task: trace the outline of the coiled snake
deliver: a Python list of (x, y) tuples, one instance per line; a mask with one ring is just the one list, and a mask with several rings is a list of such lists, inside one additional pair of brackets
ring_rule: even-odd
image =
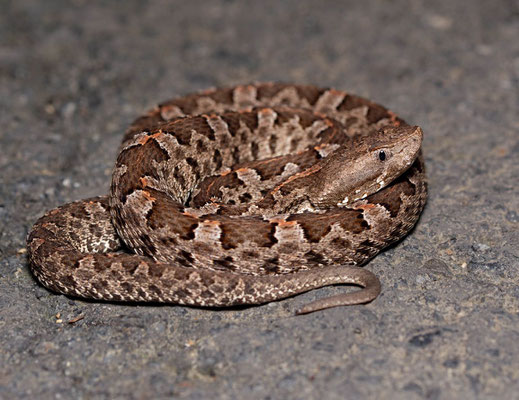
[(33, 273), (42, 284), (53, 291), (74, 296), (115, 301), (162, 302), (202, 306), (224, 306), (265, 303), (327, 285), (348, 283), (359, 285), (364, 289), (315, 301), (297, 312), (304, 313), (335, 306), (370, 302), (380, 293), (380, 283), (372, 273), (360, 267), (385, 247), (406, 235), (416, 222), (426, 202), (426, 184), (421, 150), (422, 130), (411, 126), (382, 106), (338, 90), (296, 85), (266, 83), (211, 90), (178, 98), (162, 104), (134, 122), (126, 133), (114, 170), (110, 195), (78, 201), (54, 209), (37, 221), (27, 239), (30, 263)]

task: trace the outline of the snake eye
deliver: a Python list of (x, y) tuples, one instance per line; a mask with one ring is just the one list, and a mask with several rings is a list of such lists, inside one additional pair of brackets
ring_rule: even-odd
[(379, 159), (380, 161), (384, 161), (386, 158), (386, 154), (384, 150), (380, 150), (378, 154)]

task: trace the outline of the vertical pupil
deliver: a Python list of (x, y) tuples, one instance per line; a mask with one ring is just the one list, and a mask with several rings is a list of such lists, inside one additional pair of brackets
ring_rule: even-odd
[(379, 158), (382, 162), (383, 161), (386, 159), (386, 155), (384, 151), (382, 149), (379, 153)]

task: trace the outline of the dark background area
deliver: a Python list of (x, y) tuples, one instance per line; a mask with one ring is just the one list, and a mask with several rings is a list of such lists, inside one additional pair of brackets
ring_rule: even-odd
[[(236, 1), (3, 1), (0, 11), (0, 398), (165, 398), (329, 399), (360, 398), (387, 399), (518, 398), (519, 388), (519, 162), (519, 3), (515, 1)], [(37, 284), (28, 270), (24, 239), (33, 222), (47, 210), (69, 201), (107, 193), (119, 140), (131, 121), (158, 102), (196, 90), (256, 81), (282, 81), (335, 87), (378, 101), (425, 130), (424, 150), (429, 180), (430, 198), (416, 229), (401, 243), (376, 257), (367, 267), (382, 279), (383, 294), (370, 305), (336, 308), (294, 318), (293, 311), (313, 299), (344, 291), (344, 287), (325, 288), (267, 305), (236, 310), (211, 310), (174, 306), (135, 306), (81, 301), (53, 294)]]

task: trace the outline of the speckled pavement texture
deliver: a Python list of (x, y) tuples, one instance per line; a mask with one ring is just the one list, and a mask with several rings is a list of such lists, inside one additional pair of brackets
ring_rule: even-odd
[[(3, 1), (0, 11), (0, 399), (145, 399), (149, 398), (232, 399), (519, 399), (519, 4), (515, 1), (254, 1)], [(173, 306), (136, 306), (81, 301), (54, 294), (39, 286), (29, 272), (24, 239), (33, 222), (47, 210), (66, 202), (107, 192), (116, 150), (123, 131), (134, 118), (159, 101), (204, 88), (265, 80), (315, 84), (345, 89), (384, 104), (425, 130), (424, 148), (430, 185), (430, 199), (416, 229), (404, 240), (366, 265), (381, 278), (384, 293), (370, 305), (331, 309), (296, 318), (293, 311), (309, 301), (346, 290), (342, 287), (325, 288), (264, 306), (230, 310), (212, 310)]]

